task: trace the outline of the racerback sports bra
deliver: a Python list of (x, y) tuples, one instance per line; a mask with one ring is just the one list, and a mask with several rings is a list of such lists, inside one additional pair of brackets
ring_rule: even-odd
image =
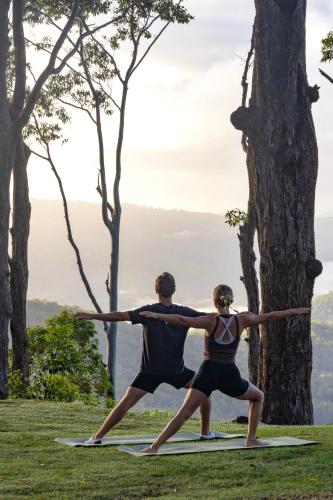
[[(206, 360), (222, 363), (226, 363), (231, 364), (235, 363), (235, 358), (240, 339), (239, 324), (237, 315), (219, 315), (216, 319), (216, 323), (214, 329), (209, 335), (205, 334), (205, 351), (204, 356)], [(234, 321), (236, 320), (237, 332), (235, 336), (230, 329), (230, 328)], [(223, 326), (223, 330), (216, 338), (215, 334), (221, 322)]]

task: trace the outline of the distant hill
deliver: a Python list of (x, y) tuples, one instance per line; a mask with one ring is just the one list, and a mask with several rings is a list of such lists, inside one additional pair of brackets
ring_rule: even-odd
[[(234, 288), (237, 305), (246, 303), (244, 288), (239, 279), (241, 272), (237, 233), (226, 225), (223, 216), (174, 210), (166, 210), (124, 205), (121, 230), (121, 250), (119, 280), (119, 308), (128, 308), (154, 300), (153, 281), (158, 273), (167, 270), (175, 275), (177, 282), (175, 301), (201, 308), (210, 308), (212, 289), (219, 283), (228, 283)], [(61, 202), (33, 200), (29, 260), (30, 265), (29, 298), (40, 297), (63, 304), (78, 304), (87, 308), (91, 306), (80, 279), (73, 251), (67, 240), (62, 206)], [(107, 298), (105, 290), (105, 281), (108, 274), (110, 243), (105, 228), (101, 222), (100, 205), (81, 202), (70, 202), (69, 207), (74, 235), (82, 251), (82, 259), (93, 289), (103, 309), (107, 307)], [(331, 237), (333, 226), (333, 218), (316, 219), (317, 252), (320, 259), (333, 262), (333, 243)]]
[[(312, 321), (313, 359), (312, 388), (316, 423), (333, 423), (333, 369), (332, 365), (333, 353), (333, 317), (331, 312), (333, 308), (333, 292), (315, 299), (313, 308)], [(140, 362), (142, 338), (140, 326), (132, 326), (121, 322), (119, 326), (117, 344), (117, 398), (121, 395), (136, 375)], [(140, 403), (139, 408), (156, 408), (176, 410), (179, 406), (183, 397), (183, 391), (176, 391), (167, 386), (162, 386), (153, 396), (148, 396)], [(213, 401), (213, 419), (230, 419), (247, 412), (247, 404), (230, 399), (216, 392)], [(42, 322), (51, 315), (58, 314), (62, 307), (57, 302), (35, 301), (28, 301), (27, 314), (29, 324)], [(185, 345), (185, 361), (188, 366), (197, 369), (201, 363), (203, 351), (203, 339), (201, 335), (190, 335)], [(243, 374), (247, 375), (247, 343), (242, 341), (239, 349), (237, 362)], [(100, 322), (96, 322), (99, 339), (100, 350), (105, 356), (106, 350), (105, 339)], [(325, 308), (320, 306), (325, 303)]]

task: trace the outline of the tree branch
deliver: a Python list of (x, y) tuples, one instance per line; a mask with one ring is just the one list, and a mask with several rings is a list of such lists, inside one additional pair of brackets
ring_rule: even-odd
[[(113, 56), (106, 48), (103, 44), (92, 35), (91, 36), (91, 37), (103, 50), (108, 56), (110, 59), (113, 66), (116, 71), (117, 76), (121, 83), (123, 84), (124, 82), (117, 64)], [(89, 27), (85, 21), (82, 16), (80, 18), (84, 27), (87, 32), (91, 32), (90, 31)]]
[[(63, 186), (62, 182), (52, 158), (49, 145), (43, 138), (40, 130), (39, 125), (35, 117), (34, 116), (37, 130), (40, 134), (40, 139), (47, 153), (46, 157), (32, 150), (31, 151), (33, 154), (49, 163), (54, 174), (57, 180), (63, 203), (65, 219), (67, 231), (67, 236), (69, 241), (71, 245), (74, 250), (76, 257), (80, 275), (86, 289), (87, 293), (97, 312), (101, 313), (102, 311), (93, 293), (90, 285), (84, 270), (82, 261), (79, 249), (74, 239), (71, 226), (69, 215), (67, 200)], [(104, 327), (106, 326), (104, 323)]]
[(105, 89), (101, 83), (102, 82), (95, 82), (97, 81), (92, 79), (92, 81), (96, 84), (98, 84), (103, 93), (107, 96), (117, 109), (120, 111), (120, 107), (119, 105), (112, 96), (111, 93), (112, 90), (109, 86), (109, 92), (105, 90)]
[(323, 76), (331, 83), (333, 84), (333, 78), (328, 75), (328, 74), (323, 71), (324, 70), (319, 69), (319, 71), (322, 75)]
[(78, 51), (81, 44), (83, 40), (87, 37), (92, 35), (96, 32), (102, 29), (103, 29), (113, 23), (115, 23), (122, 19), (124, 14), (120, 15), (107, 22), (99, 26), (98, 26), (92, 30), (87, 31), (80, 35), (80, 36), (70, 52), (65, 56), (61, 64), (56, 68), (55, 67), (51, 74), (57, 74), (61, 72), (63, 68), (66, 64), (69, 59)]
[(24, 109), (18, 120), (17, 126), (22, 127), (28, 122), (33, 109), (39, 97), (44, 84), (50, 75), (55, 74), (59, 74), (66, 65), (68, 61), (78, 50), (84, 38), (118, 21), (123, 18), (124, 14), (118, 16), (103, 24), (98, 26), (91, 31), (82, 33), (76, 42), (73, 48), (62, 60), (62, 61), (56, 68), (55, 65), (59, 52), (68, 36), (70, 30), (74, 24), (76, 18), (79, 11), (79, 0), (74, 0), (74, 5), (70, 16), (62, 32), (52, 50), (48, 64), (39, 77), (28, 99)]
[(17, 123), (18, 127), (23, 128), (29, 120), (34, 107), (40, 95), (43, 86), (46, 81), (52, 73), (54, 69), (58, 54), (63, 45), (66, 38), (75, 21), (79, 8), (79, 0), (74, 0), (73, 8), (70, 16), (63, 30), (55, 44), (52, 50), (48, 63), (46, 67), (42, 72), (37, 80), (33, 89), (28, 99), (24, 109), (18, 119)]
[[(105, 168), (104, 147), (103, 134), (101, 122), (100, 105), (100, 101), (98, 93), (95, 88), (93, 84), (88, 66), (84, 56), (83, 44), (82, 43), (79, 52), (83, 69), (89, 86), (93, 97), (95, 101), (96, 113), (96, 126), (98, 139), (99, 153), (99, 157), (101, 181), (102, 212), (103, 219), (104, 223), (110, 232), (112, 233), (113, 229), (113, 224), (108, 215), (108, 201), (107, 188), (105, 174)], [(113, 215), (113, 209), (110, 214)]]
[(48, 158), (48, 157), (42, 155), (31, 149), (30, 148), (31, 153), (40, 158), (44, 160), (45, 161), (49, 161)]
[(146, 57), (150, 51), (151, 49), (158, 40), (163, 33), (166, 29), (171, 23), (171, 21), (167, 22), (169, 23), (166, 23), (159, 33), (156, 36), (153, 41), (148, 47), (142, 56), (137, 63), (133, 68), (131, 72), (131, 76), (133, 74), (138, 67)]
[[(41, 50), (51, 55), (52, 51), (48, 49), (45, 47), (40, 46), (39, 44), (26, 37), (25, 36), (25, 40), (30, 44), (39, 50)], [(83, 75), (77, 70), (67, 62), (66, 65), (66, 67), (74, 73), (80, 76), (85, 79)], [(56, 59), (62, 62), (63, 59), (62, 59), (58, 54)]]
[[(70, 70), (77, 75), (81, 77), (88, 83), (86, 78), (85, 75), (80, 72), (67, 62), (65, 66)], [(25, 37), (25, 40), (32, 45), (37, 48), (40, 47), (40, 50), (42, 50), (47, 53), (51, 55), (51, 51), (44, 47), (41, 47), (35, 42)], [(57, 59), (57, 61), (58, 59), (61, 63), (63, 60), (58, 54)], [(98, 82), (92, 78), (92, 80), (95, 84), (99, 84), (99, 82)]]
[(63, 104), (79, 110), (86, 112), (95, 125), (96, 123), (96, 121), (89, 109), (88, 109), (83, 106), (77, 105), (68, 101), (65, 100), (59, 97), (56, 97), (54, 98)]
[[(243, 89), (241, 106), (245, 107), (246, 105), (248, 89), (248, 83), (247, 78), (251, 60), (253, 55), (254, 49), (254, 24), (253, 26), (252, 33), (250, 50), (249, 50), (246, 61), (244, 71), (242, 76), (241, 85)], [(243, 150), (246, 153), (248, 149), (247, 142), (247, 137), (245, 133), (243, 131), (241, 142)]]
[[(113, 216), (114, 212), (114, 210), (110, 203), (107, 200), (107, 207), (111, 215), (111, 217)], [(100, 184), (98, 184), (96, 188), (96, 190), (103, 200), (103, 194), (102, 190), (100, 186)]]

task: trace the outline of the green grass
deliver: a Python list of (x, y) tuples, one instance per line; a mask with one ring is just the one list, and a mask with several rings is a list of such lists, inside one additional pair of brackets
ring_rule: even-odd
[[(25, 401), (0, 401), (0, 499), (15, 499), (28, 496), (34, 499), (107, 499), (158, 498), (270, 499), (314, 499), (333, 498), (333, 426), (293, 427), (265, 426), (260, 428), (258, 435), (262, 437), (285, 435), (320, 441), (320, 445), (290, 448), (246, 450), (173, 456), (137, 458), (118, 452), (115, 447), (95, 448), (69, 448), (53, 442), (55, 437), (89, 435), (100, 423), (106, 414), (106, 410), (81, 405)], [(117, 429), (117, 433), (134, 434), (160, 431), (171, 415), (165, 413), (130, 413)], [(245, 432), (245, 427), (240, 425), (216, 423), (211, 427), (215, 430), (234, 432)], [(193, 419), (187, 423), (183, 430), (198, 430), (198, 421)]]

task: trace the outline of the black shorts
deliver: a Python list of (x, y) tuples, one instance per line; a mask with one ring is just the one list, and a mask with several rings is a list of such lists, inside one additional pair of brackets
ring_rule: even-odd
[(233, 397), (238, 397), (244, 394), (247, 390), (249, 386), (249, 382), (241, 378), (240, 372), (239, 371), (235, 364), (220, 363), (208, 360), (205, 360), (202, 364), (192, 384), (192, 388), (199, 390), (209, 397), (214, 390), (218, 390), (227, 395)]
[(150, 393), (154, 393), (155, 389), (162, 383), (165, 383), (171, 385), (177, 389), (184, 387), (189, 382), (194, 378), (195, 372), (187, 368), (185, 368), (180, 374), (164, 375), (148, 374), (140, 372), (138, 374), (130, 386), (138, 388)]

